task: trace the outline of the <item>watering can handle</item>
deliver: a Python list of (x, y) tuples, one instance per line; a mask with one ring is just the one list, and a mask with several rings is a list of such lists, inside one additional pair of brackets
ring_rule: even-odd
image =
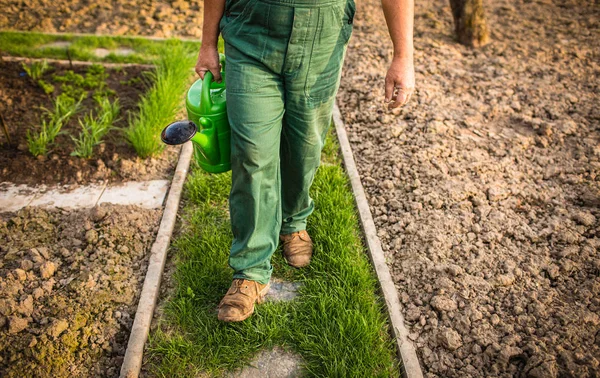
[(201, 108), (201, 112), (204, 114), (208, 114), (213, 105), (212, 100), (210, 94), (211, 85), (213, 82), (213, 75), (211, 71), (206, 71), (204, 77), (202, 86), (200, 102)]
[(201, 110), (200, 108), (202, 114), (210, 114), (213, 104), (211, 97), (211, 89), (216, 88), (223, 88), (225, 85), (225, 78), (223, 74), (225, 67), (225, 55), (219, 53), (222, 72), (222, 83), (217, 83), (213, 81), (214, 77), (211, 71), (206, 71), (204, 76), (201, 93), (200, 102)]

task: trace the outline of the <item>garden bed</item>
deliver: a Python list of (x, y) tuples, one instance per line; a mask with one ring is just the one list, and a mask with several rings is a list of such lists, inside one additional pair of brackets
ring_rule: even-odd
[(127, 143), (122, 130), (127, 127), (129, 118), (137, 111), (137, 103), (148, 86), (144, 78), (149, 69), (135, 66), (115, 68), (102, 68), (106, 75), (104, 90), (111, 102), (118, 98), (121, 109), (118, 118), (113, 125), (114, 129), (108, 132), (103, 143), (95, 147), (92, 158), (88, 159), (70, 155), (76, 147), (71, 137), (77, 137), (82, 128), (79, 121), (92, 111), (98, 110), (94, 95), (98, 90), (83, 86), (79, 89), (87, 92), (80, 109), (63, 127), (48, 155), (35, 157), (28, 151), (27, 132), (35, 130), (40, 124), (45, 111), (40, 108), (52, 109), (54, 100), (64, 92), (63, 88), (70, 92), (77, 91), (76, 85), (61, 78), (68, 77), (70, 71), (86, 79), (90, 71), (90, 66), (50, 64), (48, 70), (40, 77), (44, 82), (54, 87), (54, 93), (46, 94), (42, 86), (26, 74), (21, 63), (4, 61), (0, 61), (0, 111), (7, 126), (12, 143), (8, 145), (5, 134), (0, 133), (0, 180), (21, 184), (82, 184), (98, 181), (118, 182), (125, 180), (145, 180), (167, 178), (172, 174), (178, 148), (167, 148), (165, 152), (158, 157), (145, 160), (138, 159), (134, 149)]
[(135, 312), (141, 286), (146, 272), (148, 252), (153, 242), (162, 213), (161, 209), (150, 210), (132, 206), (117, 206), (105, 204), (90, 210), (69, 211), (57, 209), (26, 208), (16, 213), (0, 215), (0, 376), (7, 377), (113, 377), (118, 374)]

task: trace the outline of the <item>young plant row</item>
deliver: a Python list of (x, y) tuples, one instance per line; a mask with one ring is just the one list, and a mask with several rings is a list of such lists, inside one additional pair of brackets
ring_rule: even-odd
[[(88, 159), (92, 157), (94, 147), (102, 142), (107, 133), (112, 129), (120, 111), (118, 98), (111, 102), (109, 98), (114, 92), (106, 88), (106, 74), (103, 66), (93, 65), (88, 68), (85, 77), (68, 70), (64, 75), (53, 75), (53, 81), (62, 83), (61, 88), (62, 93), (53, 100), (53, 109), (42, 108), (43, 113), (38, 127), (28, 131), (26, 136), (29, 152), (35, 156), (47, 156), (51, 151), (55, 144), (57, 136), (64, 132), (63, 128), (73, 116), (80, 112), (82, 101), (89, 96), (89, 90), (94, 90), (93, 98), (96, 103), (96, 112), (91, 111), (82, 118), (78, 120), (81, 130), (77, 136), (70, 135), (74, 145), (71, 155)], [(42, 76), (48, 68), (46, 60), (22, 66), (32, 80), (38, 84), (47, 94), (54, 92), (54, 86), (43, 80)]]
[[(28, 130), (26, 138), (30, 153), (35, 156), (46, 156), (51, 152), (57, 136), (64, 132), (62, 128), (71, 118), (81, 110), (81, 104), (83, 96), (76, 100), (67, 95), (62, 94), (54, 100), (54, 108), (50, 110), (43, 107), (44, 113), (41, 118), (41, 123), (38, 129), (34, 131)], [(106, 135), (111, 129), (119, 114), (120, 110), (119, 100), (110, 101), (107, 97), (95, 97), (98, 108), (95, 114), (91, 111), (78, 121), (82, 131), (76, 136), (70, 136), (75, 145), (70, 155), (90, 159), (93, 155), (93, 148), (101, 143)]]
[[(60, 83), (61, 94), (54, 100), (55, 106), (53, 111), (46, 111), (41, 120), (40, 126), (34, 131), (29, 132), (27, 138), (30, 152), (36, 156), (48, 154), (62, 128), (74, 114), (80, 111), (81, 101), (89, 96), (89, 91), (93, 91), (93, 96), (97, 104), (97, 111), (89, 114), (79, 120), (81, 131), (78, 137), (71, 137), (75, 142), (75, 148), (71, 155), (91, 158), (94, 145), (101, 143), (102, 139), (111, 128), (117, 117), (120, 109), (118, 101), (110, 102), (109, 97), (116, 93), (106, 87), (107, 75), (102, 65), (91, 65), (84, 76), (68, 70), (64, 75), (53, 75), (54, 84)], [(138, 112), (129, 118), (129, 125), (124, 131), (125, 139), (135, 150), (138, 156), (143, 158), (160, 155), (164, 147), (160, 139), (161, 130), (176, 117), (181, 108), (182, 100), (193, 76), (192, 69), (195, 61), (194, 54), (195, 49), (179, 41), (166, 41), (155, 62), (155, 69), (147, 74), (149, 89), (140, 99)], [(28, 75), (49, 95), (55, 91), (55, 86), (41, 78), (49, 68), (45, 60), (23, 67)], [(58, 108), (67, 110), (57, 112)]]

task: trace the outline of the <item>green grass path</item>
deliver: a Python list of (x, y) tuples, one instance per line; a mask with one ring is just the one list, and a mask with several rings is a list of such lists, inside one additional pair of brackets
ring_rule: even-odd
[(298, 297), (295, 301), (259, 304), (253, 317), (241, 323), (228, 324), (219, 322), (216, 317), (216, 306), (231, 283), (232, 273), (227, 265), (228, 251), (232, 238), (227, 209), (227, 198), (230, 186), (230, 174), (210, 175), (195, 167), (185, 186), (182, 230), (172, 245), (176, 269), (174, 278), (176, 291), (167, 303), (164, 317), (149, 339), (149, 370), (162, 377), (218, 376), (225, 370), (241, 367), (262, 349), (278, 345), (288, 347), (302, 355), (306, 376), (335, 377), (382, 377), (399, 376), (395, 353), (384, 312), (383, 299), (377, 293), (377, 283), (361, 239), (359, 222), (349, 182), (341, 166), (337, 142), (330, 134), (323, 156), (323, 164), (319, 169), (311, 192), (317, 208), (309, 220), (308, 230), (315, 243), (315, 253), (310, 267), (300, 270), (289, 268), (277, 250), (273, 258), (274, 276), (303, 283)]

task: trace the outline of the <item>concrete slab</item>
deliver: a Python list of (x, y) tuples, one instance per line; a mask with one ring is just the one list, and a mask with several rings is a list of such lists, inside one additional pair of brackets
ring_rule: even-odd
[(94, 50), (94, 54), (98, 57), (103, 58), (107, 56), (112, 53), (113, 54), (119, 56), (127, 56), (135, 53), (135, 51), (131, 49), (127, 48), (119, 48), (112, 50), (107, 49), (103, 48), (97, 48)]
[(2, 182), (4, 183), (0, 183), (0, 212), (10, 212), (17, 211), (23, 207), (28, 206), (33, 200), (39, 189), (33, 188), (26, 185), (17, 185), (10, 183)]
[(262, 352), (252, 361), (250, 365), (233, 373), (228, 374), (227, 377), (234, 378), (293, 378), (302, 376), (302, 370), (301, 368), (302, 360), (299, 355), (286, 351), (280, 347), (276, 347), (271, 350)]
[(96, 185), (84, 186), (69, 190), (71, 188), (62, 188), (44, 189), (40, 190), (32, 201), (27, 205), (30, 206), (51, 207), (70, 208), (86, 208), (95, 206), (106, 186), (106, 184)]
[(55, 48), (63, 48), (65, 49), (69, 47), (72, 43), (67, 41), (58, 41), (50, 43), (38, 47), (38, 49)]
[(290, 301), (295, 299), (298, 295), (298, 291), (301, 285), (300, 283), (296, 282), (291, 282), (285, 281), (278, 279), (271, 279), (271, 287), (265, 298), (268, 301), (276, 302), (281, 301)]
[(124, 205), (136, 205), (147, 208), (158, 208), (162, 206), (165, 197), (168, 190), (169, 184), (169, 180), (154, 180), (142, 182), (128, 182), (118, 186), (107, 187), (103, 194), (99, 199), (98, 204), (103, 203), (110, 203)]

